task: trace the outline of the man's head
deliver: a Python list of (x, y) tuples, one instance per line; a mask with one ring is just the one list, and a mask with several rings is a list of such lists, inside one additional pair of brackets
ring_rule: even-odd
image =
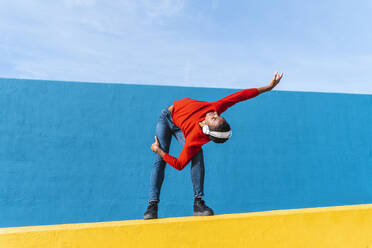
[[(219, 116), (217, 112), (208, 112), (206, 115), (204, 122), (204, 124), (208, 126), (210, 131), (223, 132), (227, 132), (231, 130), (230, 126), (229, 125), (225, 119), (223, 117)], [(208, 135), (210, 139), (216, 143), (223, 143), (227, 141), (228, 140), (228, 136), (227, 138), (218, 138), (211, 135)]]

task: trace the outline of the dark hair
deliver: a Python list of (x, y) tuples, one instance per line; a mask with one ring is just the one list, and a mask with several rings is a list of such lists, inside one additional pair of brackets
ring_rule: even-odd
[[(231, 130), (230, 126), (224, 118), (223, 121), (219, 126), (212, 128), (213, 127), (209, 127), (211, 132), (212, 131), (225, 132), (226, 132)], [(209, 135), (208, 136), (213, 142), (218, 143), (223, 143), (227, 141), (229, 139), (227, 138), (219, 138)]]

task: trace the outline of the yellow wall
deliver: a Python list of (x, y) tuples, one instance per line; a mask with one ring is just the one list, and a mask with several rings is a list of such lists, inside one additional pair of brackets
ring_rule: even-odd
[(372, 248), (372, 204), (362, 205), (292, 210), (270, 211), (266, 212), (220, 215), (208, 217), (192, 217), (170, 218), (146, 221), (142, 220), (137, 220), (97, 223), (9, 228), (0, 229), (0, 248), (45, 248), (49, 247), (68, 248), (78, 247), (82, 248), (137, 247), (239, 247), (283, 247), (287, 248), (296, 247), (329, 248), (333, 247), (342, 248)]

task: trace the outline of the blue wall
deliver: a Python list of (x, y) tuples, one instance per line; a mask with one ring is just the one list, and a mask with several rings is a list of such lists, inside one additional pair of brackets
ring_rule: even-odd
[[(149, 180), (153, 157), (150, 147), (153, 141), (155, 125), (161, 110), (177, 99), (188, 97), (212, 102), (237, 90), (223, 89), (150, 86), (0, 79), (0, 227), (137, 219), (142, 218), (147, 204)], [(372, 203), (372, 95), (316, 93), (273, 91), (236, 105), (223, 114), (232, 127), (234, 136), (224, 145), (211, 143), (204, 146), (206, 167), (205, 200), (218, 214), (281, 209)], [(167, 165), (159, 211), (159, 217), (192, 215), (193, 196), (189, 165), (180, 172)], [(181, 147), (174, 139), (170, 154), (178, 156)]]

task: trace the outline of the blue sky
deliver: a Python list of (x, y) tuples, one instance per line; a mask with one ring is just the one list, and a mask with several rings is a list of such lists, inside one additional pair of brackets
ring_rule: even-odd
[(285, 75), (276, 90), (361, 93), (372, 94), (372, 28), (372, 1), (317, 1), (288, 1), (156, 0), (132, 0), (112, 1), (90, 0), (62, 0), (56, 1), (34, 0), (0, 0), (0, 77), (120, 83), (155, 84), (209, 87), (238, 88), (258, 87), (269, 83), (276, 71), (284, 71)]

